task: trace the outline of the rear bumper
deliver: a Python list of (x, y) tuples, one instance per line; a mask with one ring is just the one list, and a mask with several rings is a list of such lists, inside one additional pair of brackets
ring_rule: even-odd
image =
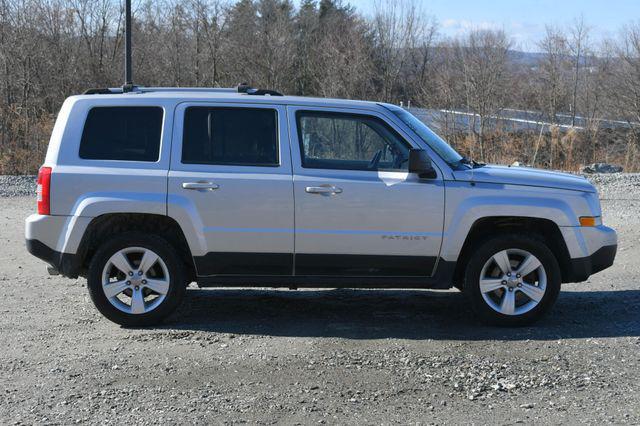
[(26, 247), (29, 253), (38, 258), (44, 261), (54, 269), (63, 275), (72, 278), (77, 278), (80, 270), (80, 266), (79, 257), (74, 254), (62, 253), (58, 252), (40, 241), (35, 239), (26, 239)]
[(607, 268), (613, 265), (617, 250), (617, 244), (600, 247), (591, 255), (586, 257), (571, 259), (569, 266), (569, 275), (562, 280), (565, 282), (581, 282), (587, 280), (590, 276)]
[(43, 215), (34, 214), (25, 219), (25, 236), (27, 250), (33, 255), (43, 260), (60, 273), (68, 277), (75, 278), (80, 274), (82, 256), (77, 255), (83, 253), (81, 242), (87, 228), (92, 218), (87, 217)]

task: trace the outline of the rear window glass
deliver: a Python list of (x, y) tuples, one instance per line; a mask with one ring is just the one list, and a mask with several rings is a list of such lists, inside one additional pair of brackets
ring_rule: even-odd
[(84, 159), (107, 160), (142, 161), (154, 162), (158, 160), (160, 147), (163, 116), (163, 109), (159, 107), (94, 107), (89, 112), (85, 124), (80, 145), (80, 157)]
[(182, 163), (187, 164), (237, 165), (252, 166), (278, 166), (277, 121), (277, 111), (270, 109), (248, 108), (188, 107), (185, 112), (183, 141), (182, 148)]

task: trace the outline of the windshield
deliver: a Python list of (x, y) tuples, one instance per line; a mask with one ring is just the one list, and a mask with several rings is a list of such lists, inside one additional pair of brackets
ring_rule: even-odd
[(458, 167), (464, 160), (462, 156), (458, 153), (446, 142), (431, 130), (420, 120), (406, 110), (393, 105), (382, 105), (399, 118), (410, 128), (432, 149), (445, 161), (452, 167)]

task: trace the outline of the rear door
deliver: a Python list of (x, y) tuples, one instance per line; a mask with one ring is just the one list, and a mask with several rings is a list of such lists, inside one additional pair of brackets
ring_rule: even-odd
[(433, 273), (441, 246), (444, 211), (444, 185), (440, 170), (436, 179), (420, 180), (417, 175), (408, 173), (408, 156), (410, 148), (419, 148), (403, 132), (375, 111), (298, 107), (289, 107), (294, 178), (296, 236), (295, 275), (309, 275), (371, 277), (430, 277)]
[(224, 103), (183, 103), (176, 107), (171, 165), (168, 182), (168, 214), (176, 219), (184, 228), (191, 227), (187, 232), (199, 276), (250, 275), (291, 275), (293, 271), (294, 215), (292, 177), (285, 107), (275, 105)]

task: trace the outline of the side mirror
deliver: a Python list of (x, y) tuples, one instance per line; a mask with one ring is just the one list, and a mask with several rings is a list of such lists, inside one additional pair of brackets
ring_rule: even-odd
[(422, 179), (433, 179), (437, 177), (437, 174), (428, 155), (426, 151), (422, 149), (411, 149), (409, 153), (409, 162), (408, 167), (410, 173), (416, 173)]

